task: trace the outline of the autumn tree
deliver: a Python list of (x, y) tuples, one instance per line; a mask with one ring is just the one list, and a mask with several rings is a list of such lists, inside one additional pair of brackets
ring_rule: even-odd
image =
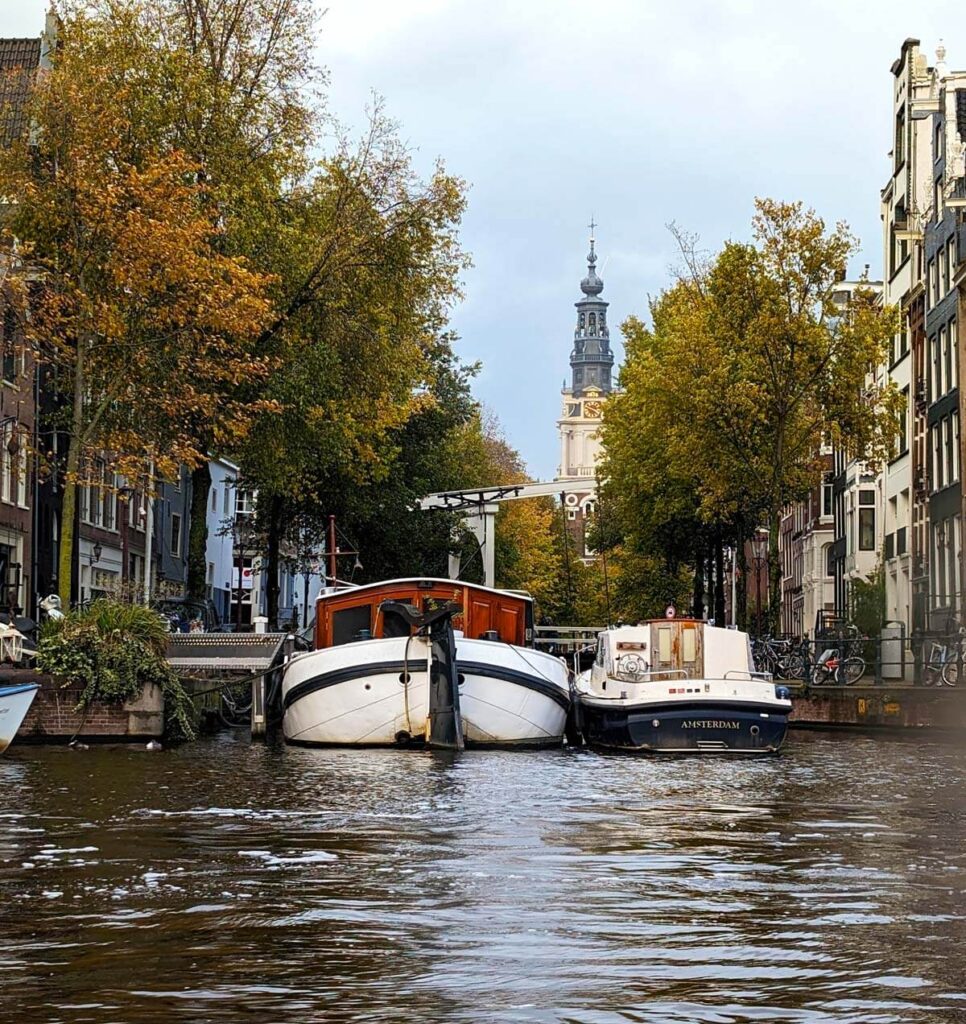
[(184, 424), (202, 420), (215, 424), (215, 439), (224, 446), (236, 445), (247, 429), (254, 407), (227, 395), (234, 381), (266, 375), (270, 363), (254, 354), (250, 344), (269, 323), (268, 279), (219, 245), (220, 225), (204, 198), (197, 161), (166, 139), (142, 137), (138, 119), (169, 69), (166, 59), (134, 39), (121, 44), (113, 28), (80, 12), (64, 22), (53, 67), (39, 79), (29, 105), (32, 132), (0, 156), (0, 188), (13, 210), (3, 226), (2, 243), (7, 264), (28, 267), (31, 286), (27, 334), (39, 358), (54, 363), (63, 393), (63, 427), (67, 440), (60, 539), (59, 589), (65, 602), (70, 597), (77, 488), (95, 451), (108, 451), (116, 471), (136, 478), (152, 460), (161, 473), (174, 473), (179, 463), (195, 465), (208, 455)]

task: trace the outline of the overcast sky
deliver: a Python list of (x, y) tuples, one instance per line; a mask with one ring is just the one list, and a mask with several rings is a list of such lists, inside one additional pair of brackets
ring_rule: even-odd
[[(747, 238), (754, 196), (804, 200), (829, 221), (846, 219), (864, 243), (852, 272), (869, 262), (874, 278), (882, 274), (878, 192), (888, 179), (891, 142), (891, 67), (905, 37), (918, 37), (932, 64), (936, 44), (943, 37), (950, 68), (966, 67), (966, 4), (949, 0), (805, 0), (794, 5), (765, 0), (617, 0), (604, 4), (563, 0), (327, 0), (319, 38), (319, 56), (331, 72), (330, 109), (348, 125), (360, 124), (372, 89), (383, 95), (425, 170), (438, 155), (471, 186), (462, 236), (475, 264), (465, 275), (465, 300), (452, 316), (462, 358), (484, 362), (475, 391), (498, 415), (512, 444), (520, 450), (535, 478), (550, 479), (558, 467), (557, 418), (570, 349), (591, 213), (598, 223), (597, 244), (611, 326), (646, 309), (647, 297), (664, 287), (675, 252), (665, 226), (672, 219), (714, 248), (728, 238)], [(0, 36), (35, 35), (42, 27), (45, 0), (0, 0)]]

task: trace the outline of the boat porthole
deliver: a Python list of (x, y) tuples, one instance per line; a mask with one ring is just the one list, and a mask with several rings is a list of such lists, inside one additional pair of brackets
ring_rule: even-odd
[(758, 736), (760, 732), (760, 728), (756, 725), (752, 725), (750, 729), (751, 735)]
[(458, 675), (458, 684), (462, 686), (465, 682), (465, 676), (461, 673), (459, 674)]
[(399, 676), (399, 682), (403, 684), (407, 684), (410, 680), (410, 674), (405, 672), (401, 672)]
[(652, 722), (652, 727), (656, 728), (660, 726), (660, 721), (657, 719), (653, 719)]
[(371, 684), (369, 683), (365, 683), (364, 685), (364, 689), (367, 690), (371, 690)]

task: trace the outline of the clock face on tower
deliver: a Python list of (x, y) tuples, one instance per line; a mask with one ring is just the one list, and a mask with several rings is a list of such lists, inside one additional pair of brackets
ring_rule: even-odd
[(602, 403), (598, 401), (589, 401), (584, 404), (584, 413), (586, 418), (595, 419), (599, 419), (602, 414)]
[(580, 417), (581, 405), (579, 402), (568, 403), (568, 416), (573, 417)]

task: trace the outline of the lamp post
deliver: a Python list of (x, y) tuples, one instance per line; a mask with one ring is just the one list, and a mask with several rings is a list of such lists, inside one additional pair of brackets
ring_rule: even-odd
[(128, 577), (129, 561), (129, 545), (128, 522), (130, 511), (130, 501), (135, 492), (135, 488), (125, 484), (119, 488), (118, 493), (120, 501), (119, 513), (120, 517), (121, 555), (122, 560), (120, 577), (122, 594), (124, 594), (125, 584)]
[(757, 634), (760, 638), (762, 631), (761, 608), (761, 573), (762, 565), (767, 562), (768, 544), (768, 538), (758, 529), (752, 541), (753, 558), (756, 569), (756, 628)]

